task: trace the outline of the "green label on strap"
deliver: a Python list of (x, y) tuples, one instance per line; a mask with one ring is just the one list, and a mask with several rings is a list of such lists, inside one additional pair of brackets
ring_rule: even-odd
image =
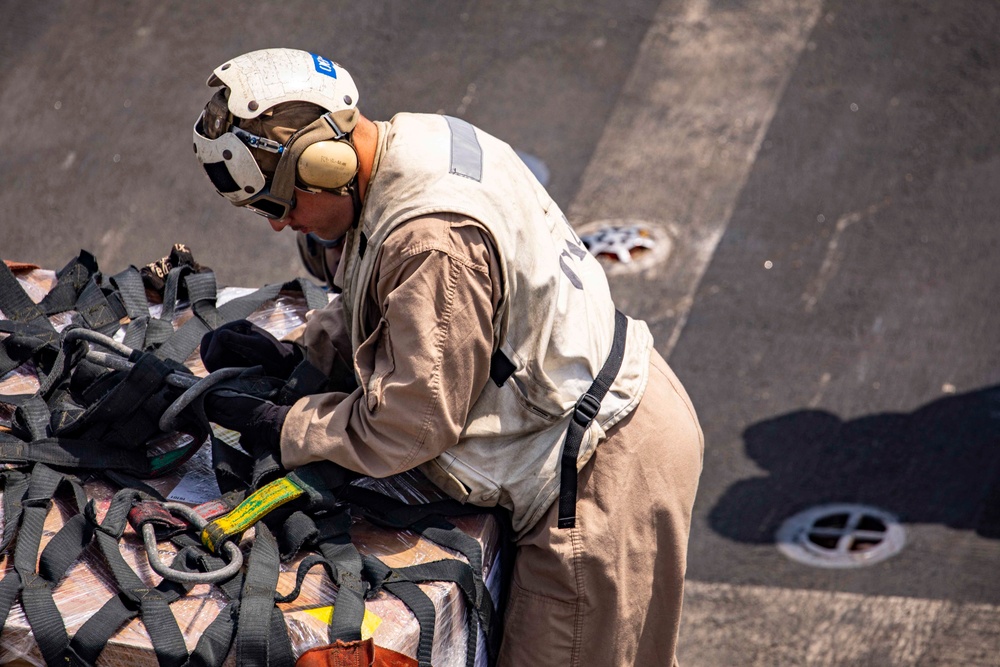
[(202, 543), (214, 553), (219, 545), (227, 539), (246, 530), (271, 511), (280, 506), (303, 495), (305, 491), (285, 476), (270, 483), (254, 492), (228, 514), (209, 523), (202, 532)]

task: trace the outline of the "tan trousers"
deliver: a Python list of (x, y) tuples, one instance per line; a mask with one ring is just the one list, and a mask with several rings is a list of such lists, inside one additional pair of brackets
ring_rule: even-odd
[(675, 653), (680, 620), (691, 513), (702, 466), (704, 439), (693, 408), (683, 387), (661, 356), (653, 351), (648, 387), (637, 409), (612, 429), (580, 474), (576, 528), (561, 530), (556, 527), (558, 502), (518, 543), (500, 660), (500, 667), (562, 666), (655, 666), (676, 664)]

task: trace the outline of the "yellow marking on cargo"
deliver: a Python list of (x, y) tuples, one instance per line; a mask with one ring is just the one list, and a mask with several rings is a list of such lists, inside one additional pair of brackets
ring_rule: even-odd
[[(366, 640), (372, 637), (375, 631), (382, 622), (381, 618), (366, 609), (361, 626), (362, 639)], [(325, 606), (310, 609), (302, 610), (306, 613), (312, 616), (327, 625), (331, 622), (334, 606)]]

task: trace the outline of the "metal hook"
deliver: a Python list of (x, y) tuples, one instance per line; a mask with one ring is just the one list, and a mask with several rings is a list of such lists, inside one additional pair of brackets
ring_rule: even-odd
[[(159, 557), (154, 526), (150, 523), (145, 523), (142, 530), (143, 538), (148, 560), (152, 569), (166, 579), (185, 584), (211, 584), (225, 581), (236, 575), (243, 565), (243, 555), (238, 545), (228, 541), (223, 544), (223, 550), (227, 552), (230, 562), (220, 569), (208, 572), (190, 572), (177, 570), (163, 563)], [(164, 508), (188, 521), (200, 533), (209, 522), (187, 505), (169, 502), (162, 504)]]

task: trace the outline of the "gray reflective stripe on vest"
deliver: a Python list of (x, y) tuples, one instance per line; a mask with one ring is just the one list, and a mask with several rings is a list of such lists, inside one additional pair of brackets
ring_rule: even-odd
[(482, 150), (475, 133), (474, 127), (466, 121), (448, 116), (444, 116), (451, 132), (451, 159), (449, 173), (464, 176), (476, 181), (481, 181), (483, 157)]

